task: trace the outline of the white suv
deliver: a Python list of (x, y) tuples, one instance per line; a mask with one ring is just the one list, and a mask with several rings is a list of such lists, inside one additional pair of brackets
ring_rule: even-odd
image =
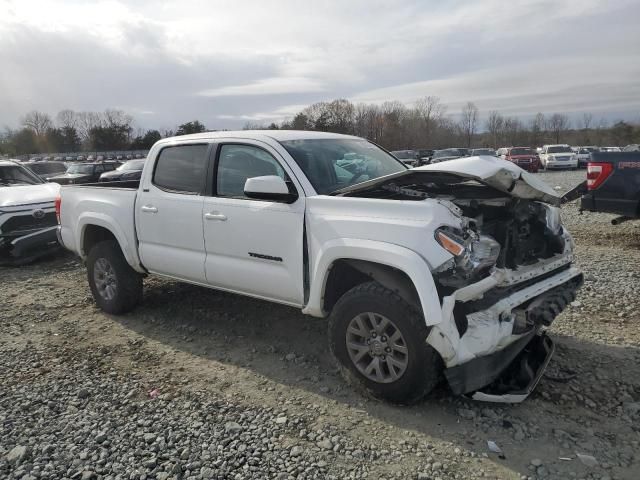
[(552, 145), (545, 145), (542, 147), (542, 151), (539, 156), (542, 165), (544, 169), (555, 168), (577, 168), (578, 164), (578, 158), (569, 145), (565, 144), (554, 144)]

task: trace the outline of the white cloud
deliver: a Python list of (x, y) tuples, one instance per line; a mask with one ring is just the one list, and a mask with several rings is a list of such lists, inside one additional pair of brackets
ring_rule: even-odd
[[(377, 102), (396, 99), (410, 102), (420, 95), (439, 95), (454, 112), (462, 101), (473, 100), (483, 109), (498, 108), (514, 115), (538, 110), (585, 109), (637, 113), (638, 86), (636, 65), (640, 65), (640, 31), (637, 27), (640, 5), (637, 0), (562, 0), (525, 0), (431, 1), (411, 0), (339, 0), (305, 3), (294, 0), (263, 1), (255, 0), (166, 0), (162, 2), (111, 0), (80, 1), (76, 0), (0, 0), (0, 64), (9, 75), (0, 76), (0, 124), (16, 125), (18, 116), (33, 108), (55, 111), (66, 108), (100, 110), (117, 105), (137, 105), (140, 111), (131, 111), (143, 122), (179, 123), (177, 118), (202, 118), (210, 128), (234, 127), (233, 122), (282, 118), (281, 105), (305, 105), (316, 101), (347, 98)], [(153, 117), (141, 111), (154, 111)]]
[(197, 95), (211, 97), (258, 95), (273, 95), (297, 93), (319, 92), (325, 89), (322, 83), (314, 79), (302, 77), (273, 77), (259, 80), (249, 84), (228, 86), (204, 90)]

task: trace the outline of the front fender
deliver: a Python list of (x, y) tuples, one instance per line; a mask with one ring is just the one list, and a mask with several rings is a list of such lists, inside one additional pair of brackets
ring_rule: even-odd
[(84, 261), (89, 252), (85, 252), (83, 247), (86, 230), (88, 226), (93, 225), (104, 228), (112, 233), (116, 239), (121, 249), (126, 260), (132, 268), (141, 273), (146, 273), (141, 264), (138, 254), (135, 238), (129, 238), (123, 228), (111, 216), (96, 212), (86, 212), (79, 215), (76, 233), (76, 242), (77, 250)]
[(323, 245), (313, 263), (311, 274), (311, 285), (308, 302), (302, 312), (306, 314), (319, 317), (326, 316), (327, 312), (324, 312), (322, 307), (324, 294), (330, 269), (334, 262), (341, 259), (362, 260), (381, 264), (393, 267), (405, 273), (413, 283), (418, 294), (425, 320), (427, 325), (434, 325), (442, 322), (442, 313), (439, 298), (429, 264), (416, 252), (394, 244), (369, 240), (344, 238), (332, 240)]

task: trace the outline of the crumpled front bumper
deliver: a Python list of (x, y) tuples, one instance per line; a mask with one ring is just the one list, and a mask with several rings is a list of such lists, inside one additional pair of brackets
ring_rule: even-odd
[(18, 237), (10, 241), (5, 250), (4, 255), (0, 256), (0, 264), (20, 265), (34, 260), (45, 255), (52, 253), (60, 248), (56, 234), (57, 226), (51, 226), (30, 234)]
[[(445, 375), (453, 392), (457, 394), (473, 394), (473, 398), (490, 401), (522, 401), (534, 388), (553, 352), (552, 342), (543, 333), (544, 328), (550, 325), (556, 316), (573, 300), (583, 281), (583, 276), (579, 269), (569, 266), (573, 255), (563, 255), (534, 266), (513, 271), (506, 270), (498, 271), (476, 283), (460, 289), (443, 299), (443, 322), (433, 326), (427, 340), (441, 355), (445, 363)], [(472, 310), (464, 315), (466, 323), (462, 329), (454, 320), (454, 309), (462, 305)], [(478, 310), (474, 310), (476, 304), (483, 305)], [(496, 291), (500, 292), (495, 298), (491, 296)]]

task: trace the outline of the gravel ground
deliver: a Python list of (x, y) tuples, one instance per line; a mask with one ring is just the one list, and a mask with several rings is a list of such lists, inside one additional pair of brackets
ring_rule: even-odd
[[(444, 385), (419, 405), (403, 409), (363, 398), (342, 382), (328, 352), (324, 321), (305, 317), (293, 309), (156, 278), (146, 279), (144, 304), (128, 316), (112, 317), (97, 310), (90, 296), (83, 267), (71, 256), (63, 255), (25, 267), (0, 271), (0, 479), (343, 479), (347, 478), (392, 479), (640, 479), (640, 306), (636, 289), (640, 272), (640, 223), (610, 226), (611, 215), (580, 213), (574, 203), (563, 207), (563, 217), (576, 239), (577, 262), (586, 274), (586, 283), (572, 307), (557, 319), (551, 331), (558, 348), (547, 373), (532, 396), (521, 405), (511, 406), (477, 403), (451, 396)], [(584, 177), (584, 171), (539, 173), (551, 185), (564, 192)], [(487, 449), (487, 441), (494, 441), (504, 452), (501, 456)]]

